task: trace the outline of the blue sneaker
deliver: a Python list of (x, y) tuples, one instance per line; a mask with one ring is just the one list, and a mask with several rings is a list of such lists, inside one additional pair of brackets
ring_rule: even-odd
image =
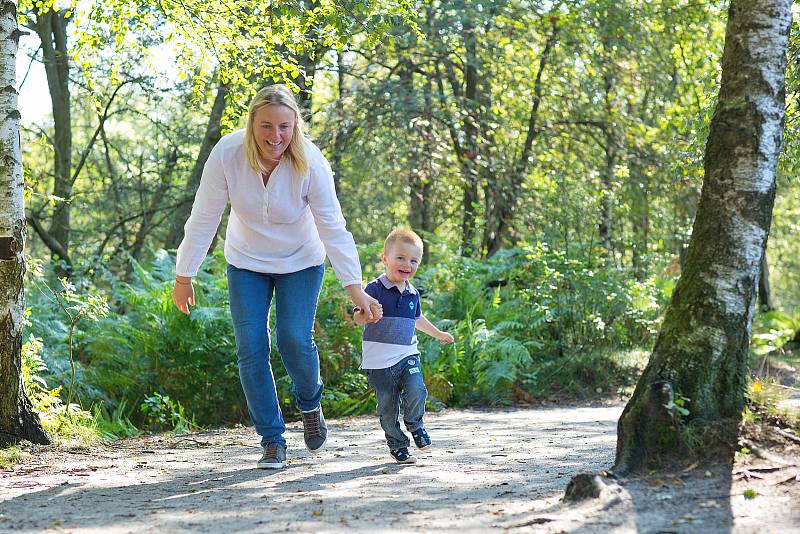
[(405, 464), (411, 464), (416, 463), (416, 458), (410, 453), (406, 447), (403, 447), (396, 450), (390, 451), (390, 454), (394, 460), (398, 463)]
[(412, 436), (415, 444), (417, 448), (421, 450), (425, 450), (433, 446), (430, 438), (423, 426), (415, 431), (412, 432)]

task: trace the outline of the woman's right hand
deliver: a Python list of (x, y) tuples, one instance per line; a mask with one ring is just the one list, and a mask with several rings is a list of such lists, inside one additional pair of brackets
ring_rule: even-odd
[(191, 277), (177, 276), (175, 280), (172, 292), (172, 300), (176, 307), (183, 313), (188, 316), (190, 312), (188, 306), (195, 306), (195, 297)]
[(382, 307), (379, 302), (364, 291), (360, 284), (354, 284), (345, 287), (351, 297), (351, 301), (365, 313), (366, 321), (368, 323), (374, 323), (381, 319), (383, 315)]

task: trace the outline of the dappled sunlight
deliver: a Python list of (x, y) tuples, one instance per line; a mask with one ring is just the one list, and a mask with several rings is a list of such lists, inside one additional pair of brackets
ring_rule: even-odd
[[(374, 416), (329, 421), (331, 436), (324, 452), (312, 458), (301, 446), (303, 430), (295, 423), (289, 426), (288, 468), (276, 471), (253, 469), (260, 453), (250, 428), (193, 434), (189, 436), (130, 440), (121, 447), (101, 448), (86, 456), (71, 454), (57, 460), (58, 467), (34, 466), (38, 486), (26, 488), (7, 487), (2, 503), (5, 516), (0, 528), (8, 527), (12, 517), (16, 528), (32, 531), (54, 523), (78, 533), (97, 529), (145, 530), (149, 528), (212, 531), (224, 521), (227, 530), (345, 531), (356, 526), (359, 531), (380, 530), (390, 524), (402, 529), (470, 529), (498, 527), (530, 512), (532, 500), (558, 497), (572, 474), (606, 468), (613, 459), (615, 425), (621, 406), (564, 410), (449, 411), (429, 414), (427, 425), (435, 445), (431, 451), (414, 453), (420, 458), (416, 465), (398, 465), (391, 460)], [(40, 461), (57, 458), (58, 452), (46, 454)]]

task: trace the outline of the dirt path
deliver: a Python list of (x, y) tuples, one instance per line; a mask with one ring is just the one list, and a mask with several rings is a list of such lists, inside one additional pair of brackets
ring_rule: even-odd
[[(89, 450), (54, 450), (37, 452), (13, 470), (0, 471), (0, 532), (348, 532), (631, 532), (800, 532), (800, 500), (790, 501), (800, 493), (767, 495), (764, 490), (753, 500), (744, 500), (741, 488), (731, 481), (731, 468), (710, 474), (692, 468), (660, 481), (630, 480), (603, 499), (568, 508), (558, 502), (572, 474), (606, 469), (613, 460), (616, 424), (622, 405), (479, 412), (454, 410), (425, 416), (435, 447), (412, 466), (399, 466), (390, 461), (374, 416), (329, 421), (331, 436), (324, 453), (311, 458), (302, 446), (302, 431), (298, 424), (289, 425), (289, 468), (275, 472), (253, 469), (260, 452), (251, 429), (238, 428), (180, 436), (160, 436), (127, 440)], [(800, 482), (791, 481), (775, 488), (800, 486)]]

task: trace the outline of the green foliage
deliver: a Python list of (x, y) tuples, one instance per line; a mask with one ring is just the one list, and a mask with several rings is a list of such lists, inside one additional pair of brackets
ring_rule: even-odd
[(195, 422), (186, 418), (185, 411), (181, 403), (173, 400), (168, 396), (155, 393), (146, 397), (139, 407), (144, 416), (149, 426), (155, 430), (169, 430), (176, 434), (185, 433), (199, 429)]
[(454, 403), (488, 402), (492, 404), (506, 404), (521, 397), (560, 394), (588, 396), (598, 388), (610, 389), (628, 383), (637, 371), (641, 356), (633, 360), (612, 355), (647, 344), (653, 339), (660, 310), (655, 285), (648, 282), (637, 282), (628, 274), (614, 270), (592, 269), (541, 244), (502, 251), (484, 262), (451, 256), (418, 276), (417, 285), (429, 299), (424, 309), (433, 317), (447, 318), (437, 322), (455, 333), (456, 343), (453, 348), (441, 348), (431, 339), (423, 339), (423, 353), (429, 362), (425, 371), (453, 385), (452, 396)]
[[(200, 424), (240, 421), (246, 411), (238, 379), (235, 347), (228, 310), (227, 285), (219, 258), (209, 262), (211, 269), (198, 276), (195, 284), (197, 304), (188, 318), (175, 310), (171, 298), (174, 258), (163, 252), (158, 252), (147, 269), (133, 260), (135, 275), (131, 282), (116, 285), (115, 297), (119, 311), (116, 316), (99, 322), (86, 332), (86, 380), (104, 393), (112, 404), (125, 400), (137, 406), (156, 392), (171, 399), (186, 410)], [(134, 416), (134, 422), (145, 422), (147, 411)]]
[(96, 426), (96, 421), (92, 414), (86, 411), (76, 404), (63, 402), (60, 397), (61, 387), (50, 389), (42, 375), (46, 373), (47, 367), (40, 355), (42, 342), (31, 335), (22, 347), (22, 373), (24, 387), (34, 410), (39, 416), (42, 425), (51, 437), (58, 442), (75, 441), (86, 443), (99, 440), (102, 436)]
[(753, 321), (751, 344), (751, 350), (755, 355), (760, 356), (779, 350), (791, 340), (800, 332), (800, 311), (793, 316), (787, 313), (777, 310), (758, 314)]
[(0, 469), (9, 469), (21, 462), (28, 457), (28, 454), (17, 445), (13, 445), (5, 448), (0, 448)]
[(781, 402), (790, 398), (791, 389), (783, 386), (775, 379), (765, 380), (757, 378), (751, 382), (746, 394), (747, 404), (744, 411), (743, 420), (747, 422), (754, 422), (758, 420), (773, 424), (777, 422), (800, 430), (800, 414), (781, 407)]
[[(485, 262), (447, 254), (415, 280), (422, 293), (426, 315), (457, 338), (454, 344), (447, 347), (420, 333), (425, 378), (434, 401), (455, 405), (484, 404), (501, 405), (555, 395), (586, 397), (630, 385), (643, 357), (632, 349), (649, 340), (658, 311), (654, 284), (636, 282), (617, 272), (594, 272), (541, 244), (501, 252)], [(171, 302), (173, 257), (160, 250), (147, 265), (130, 259), (133, 277), (124, 283), (107, 273), (101, 277), (115, 314), (74, 325), (80, 398), (95, 405), (93, 422), (100, 431), (122, 436), (136, 433), (136, 426), (184, 432), (199, 425), (232, 423), (246, 420), (246, 407), (239, 382), (235, 345), (229, 316), (225, 264), (220, 252), (209, 258), (195, 282), (197, 304), (188, 318), (179, 313)], [(375, 399), (360, 368), (360, 329), (352, 320), (349, 300), (330, 268), (325, 274), (314, 328), (326, 390), (323, 400), (328, 417), (372, 413)], [(282, 409), (288, 418), (297, 417), (291, 382), (281, 362), (277, 346), (272, 349), (272, 365)], [(64, 345), (69, 336), (68, 314), (43, 315), (32, 323), (32, 330), (49, 329), (51, 342)], [(50, 350), (55, 362), (67, 358), (66, 350)], [(380, 249), (379, 243), (364, 248), (365, 258)], [(79, 284), (90, 295), (102, 290)], [(37, 310), (51, 301), (36, 298)]]

